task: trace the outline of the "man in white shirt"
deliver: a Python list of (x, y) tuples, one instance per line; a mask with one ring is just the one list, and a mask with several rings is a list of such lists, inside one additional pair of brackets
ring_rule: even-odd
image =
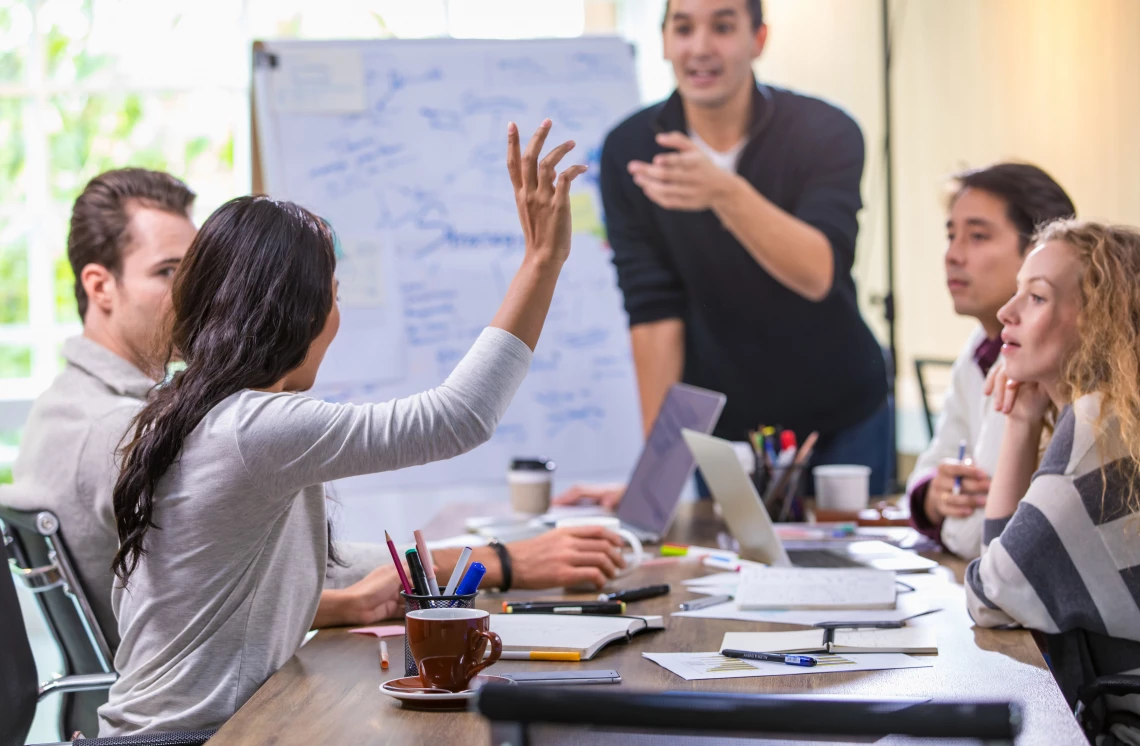
[[(950, 383), (933, 440), (917, 462), (907, 486), (914, 526), (960, 557), (971, 559), (980, 555), (984, 507), (1005, 424), (1005, 416), (996, 412), (982, 390), (986, 376), (1001, 354), (1001, 325), (996, 314), (1015, 292), (1017, 274), (1036, 227), (1048, 221), (1075, 215), (1073, 203), (1057, 182), (1039, 168), (1027, 164), (1005, 163), (957, 174), (947, 222), (948, 242), (945, 257), (948, 287), (957, 314), (976, 318), (980, 324), (953, 365)], [(966, 459), (959, 460), (960, 444), (966, 445)]]

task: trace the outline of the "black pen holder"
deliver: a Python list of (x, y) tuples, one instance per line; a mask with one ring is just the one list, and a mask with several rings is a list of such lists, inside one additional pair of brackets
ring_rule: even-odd
[[(453, 608), (474, 609), (478, 591), (468, 594), (444, 596), (422, 596), (410, 594), (401, 591), (400, 594), (403, 598), (405, 603), (405, 614), (416, 611), (441, 608)], [(419, 674), (418, 667), (411, 651), (409, 637), (405, 634), (404, 656), (405, 668), (405, 676), (415, 676)]]

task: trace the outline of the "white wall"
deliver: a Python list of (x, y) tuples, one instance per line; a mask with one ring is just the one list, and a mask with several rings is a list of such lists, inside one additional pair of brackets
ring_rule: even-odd
[[(947, 176), (959, 170), (1009, 159), (1033, 162), (1051, 173), (1069, 191), (1081, 215), (1140, 225), (1140, 0), (891, 0), (894, 41), (893, 90), (897, 331), (899, 347), (900, 445), (903, 451), (917, 451), (926, 441), (919, 417), (920, 400), (912, 373), (914, 356), (954, 358), (973, 323), (954, 316), (943, 283), (944, 220)], [(860, 233), (855, 271), (865, 318), (881, 340), (887, 340), (881, 305), (875, 302), (886, 286), (881, 0), (765, 0), (769, 45), (755, 67), (760, 80), (822, 97), (848, 110), (862, 126), (867, 148)], [(666, 64), (659, 61), (662, 0), (624, 0), (619, 6), (619, 30), (645, 44), (639, 70), (647, 98), (660, 98), (673, 83)]]

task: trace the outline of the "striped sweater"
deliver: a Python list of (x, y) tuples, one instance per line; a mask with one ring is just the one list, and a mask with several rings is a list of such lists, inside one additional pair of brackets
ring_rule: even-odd
[[(1119, 437), (1109, 437), (1106, 452), (1102, 454), (1095, 441), (1099, 396), (1082, 397), (1061, 413), (1053, 438), (1024, 498), (1011, 518), (986, 521), (983, 530), (983, 555), (969, 565), (965, 578), (970, 615), (980, 627), (1024, 627), (1047, 633), (1054, 674), (1071, 703), (1078, 685), (1098, 675), (1140, 672), (1140, 517), (1127, 507), (1128, 481), (1122, 467), (1127, 454)], [(1140, 712), (1140, 697), (1131, 696), (1110, 706)]]

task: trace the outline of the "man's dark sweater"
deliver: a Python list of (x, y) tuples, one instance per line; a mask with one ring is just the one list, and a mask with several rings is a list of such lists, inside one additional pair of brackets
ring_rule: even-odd
[(664, 150), (654, 142), (658, 132), (687, 131), (680, 94), (633, 115), (608, 134), (601, 158), (601, 187), (608, 236), (631, 326), (666, 319), (682, 319), (685, 325), (684, 382), (726, 393), (728, 400), (716, 432), (723, 437), (739, 440), (760, 424), (790, 427), (802, 438), (813, 429), (826, 436), (865, 420), (884, 404), (887, 386), (883, 352), (859, 314), (851, 270), (854, 259), (864, 148), (859, 126), (844, 112), (819, 100), (776, 88), (758, 85), (754, 93), (752, 127), (736, 169), (759, 193), (785, 211), (823, 232), (834, 252), (834, 280), (827, 296), (817, 303), (807, 299), (775, 280), (711, 212), (670, 211), (653, 204), (633, 181), (626, 167), (631, 160), (649, 161)]

